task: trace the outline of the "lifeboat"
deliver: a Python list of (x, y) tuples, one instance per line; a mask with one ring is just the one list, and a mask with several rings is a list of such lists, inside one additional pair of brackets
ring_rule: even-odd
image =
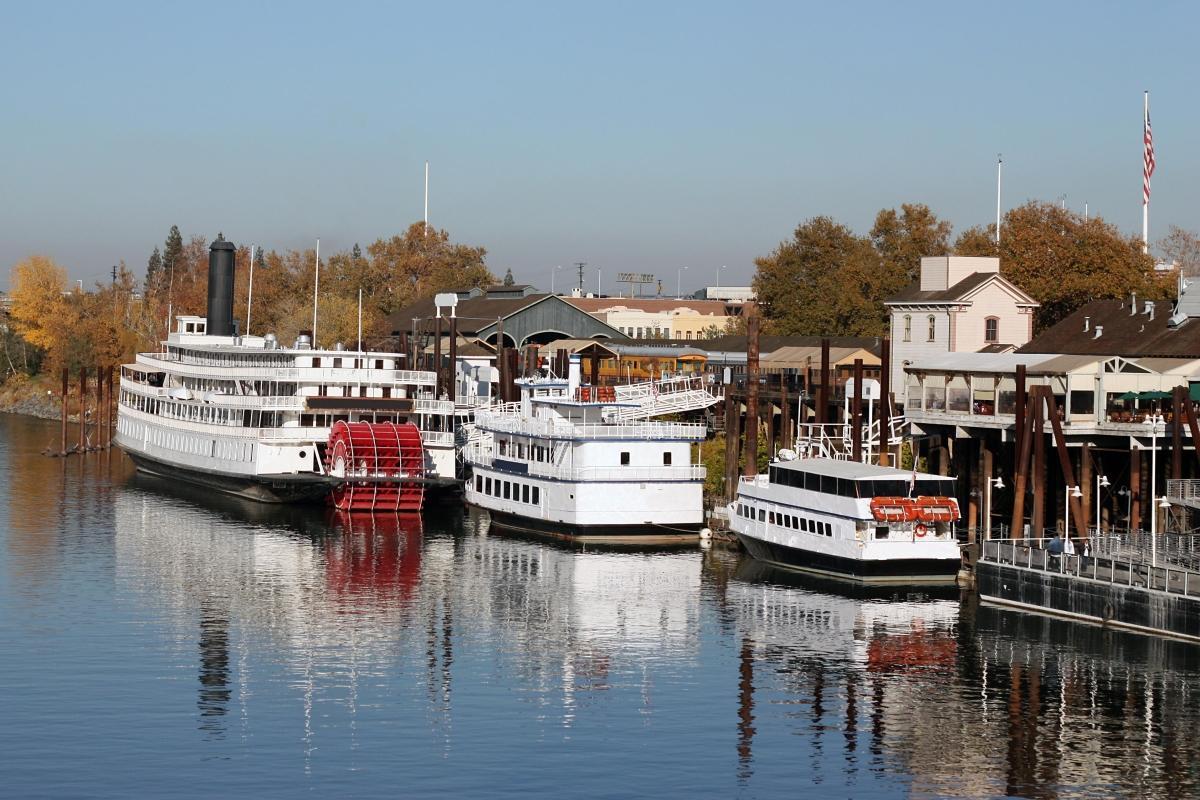
[(925, 523), (952, 522), (958, 519), (960, 515), (956, 499), (948, 497), (920, 496), (913, 501), (916, 507), (916, 518)]
[(901, 522), (912, 521), (918, 518), (916, 505), (914, 501), (908, 498), (898, 497), (876, 497), (871, 500), (870, 506), (872, 514), (877, 521), (886, 522)]

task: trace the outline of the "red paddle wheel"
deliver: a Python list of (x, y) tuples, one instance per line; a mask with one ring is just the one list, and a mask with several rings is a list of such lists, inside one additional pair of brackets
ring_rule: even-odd
[(332, 429), (326, 452), (326, 473), (342, 480), (329, 497), (331, 504), (340, 510), (355, 511), (419, 511), (422, 505), (424, 489), (424, 454), (419, 429), (412, 423), (375, 423), (338, 421)]

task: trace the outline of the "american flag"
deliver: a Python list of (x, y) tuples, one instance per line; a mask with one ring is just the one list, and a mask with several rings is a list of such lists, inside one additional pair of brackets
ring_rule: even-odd
[(1147, 109), (1144, 122), (1144, 168), (1143, 201), (1144, 205), (1148, 205), (1150, 197), (1150, 181), (1155, 168), (1155, 160), (1150, 120)]

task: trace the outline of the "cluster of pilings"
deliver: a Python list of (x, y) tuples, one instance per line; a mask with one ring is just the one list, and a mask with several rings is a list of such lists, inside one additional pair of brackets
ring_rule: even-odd
[[(61, 426), (60, 446), (58, 450), (47, 449), (45, 455), (61, 456), (105, 450), (111, 447), (115, 423), (114, 380), (114, 368), (110, 366), (93, 368), (79, 367), (77, 387), (72, 388), (70, 380), (70, 369), (62, 369), (61, 384), (61, 406), (60, 410)], [(78, 440), (74, 442), (69, 441), (68, 430), (69, 407), (72, 396), (78, 400)]]
[[(959, 499), (965, 511), (963, 522), (969, 542), (982, 538), (1039, 538), (1063, 528), (1069, 515), (1071, 536), (1083, 542), (1097, 530), (1149, 530), (1151, 513), (1158, 515), (1158, 530), (1188, 530), (1188, 510), (1174, 506), (1169, 513), (1153, 501), (1163, 496), (1167, 478), (1193, 478), (1200, 474), (1200, 424), (1187, 387), (1176, 387), (1164, 412), (1162, 430), (1156, 438), (1132, 425), (1086, 435), (1074, 433), (1065, 421), (1061, 402), (1047, 385), (1028, 386), (1025, 366), (1017, 365), (1015, 385), (1015, 422), (1012, 431), (979, 427), (960, 427), (923, 437), (929, 441), (924, 450), (931, 472), (958, 476)], [(1189, 448), (1195, 457), (1185, 457)]]
[[(830, 338), (822, 338), (819, 372), (815, 375), (792, 376), (783, 372), (763, 373), (760, 364), (760, 328), (758, 310), (748, 302), (745, 312), (747, 327), (747, 363), (745, 385), (730, 384), (726, 386), (720, 425), (725, 433), (724, 497), (730, 502), (736, 495), (738, 475), (753, 476), (757, 474), (760, 434), (764, 438), (768, 456), (794, 445), (794, 438), (812, 438), (821, 426), (850, 423), (852, 440), (848, 458), (861, 462), (867, 455), (862, 437), (864, 401), (861, 396), (864, 379), (864, 363), (861, 358), (853, 361), (854, 396), (849, 401), (849, 420), (845, 419), (845, 408), (835, 400), (830, 358)], [(890, 381), (890, 341), (884, 337), (881, 344), (880, 397), (879, 409), (881, 438), (886, 439), (891, 424)], [(802, 398), (812, 402), (812, 415), (809, 419), (793, 418), (793, 412), (803, 413)], [(879, 458), (884, 465), (897, 463), (896, 454), (881, 446)], [(775, 404), (779, 406), (778, 420), (774, 411)], [(762, 411), (764, 404), (768, 410), (764, 418)]]

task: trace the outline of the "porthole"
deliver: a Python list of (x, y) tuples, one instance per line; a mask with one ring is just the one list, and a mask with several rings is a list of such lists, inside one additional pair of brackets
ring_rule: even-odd
[(299, 452), (299, 456), (302, 460), (303, 459), (307, 457), (307, 451), (303, 450), (302, 450), (300, 451)]

